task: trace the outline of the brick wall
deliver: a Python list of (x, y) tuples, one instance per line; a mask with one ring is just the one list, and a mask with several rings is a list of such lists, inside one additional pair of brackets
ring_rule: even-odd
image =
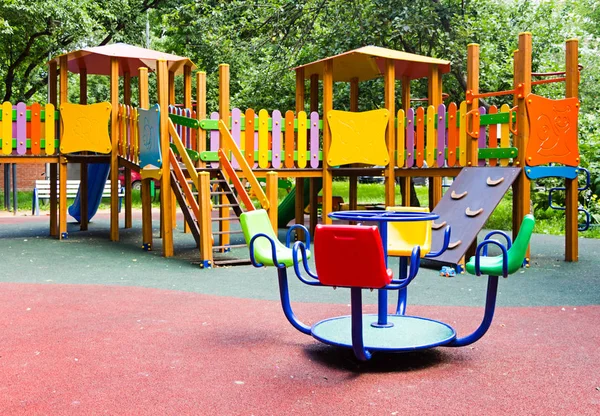
[[(17, 174), (17, 186), (19, 191), (33, 190), (36, 179), (45, 179), (45, 164), (16, 164)], [(0, 189), (2, 189), (4, 185), (4, 173), (5, 165), (1, 164), (0, 167)], [(9, 172), (12, 187), (12, 168), (11, 166)]]

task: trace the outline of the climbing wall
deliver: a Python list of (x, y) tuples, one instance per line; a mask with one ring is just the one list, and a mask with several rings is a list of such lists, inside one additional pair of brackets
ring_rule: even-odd
[(438, 251), (442, 247), (444, 231), (447, 224), (451, 226), (450, 248), (440, 256), (435, 258), (435, 262), (458, 264), (470, 246), (476, 239), (479, 232), (496, 207), (519, 174), (521, 168), (493, 167), (473, 167), (462, 169), (461, 173), (455, 178), (451, 187), (447, 190), (442, 199), (432, 211), (440, 216), (433, 224), (433, 231), (432, 252)]

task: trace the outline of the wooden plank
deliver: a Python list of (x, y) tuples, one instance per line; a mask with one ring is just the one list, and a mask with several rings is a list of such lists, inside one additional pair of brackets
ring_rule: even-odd
[(307, 116), (306, 112), (302, 111), (298, 113), (298, 126), (297, 143), (298, 157), (297, 164), (299, 168), (305, 168), (307, 165)]
[(437, 111), (437, 146), (436, 163), (436, 167), (443, 167), (445, 162), (446, 130), (446, 108), (444, 104), (439, 104)]
[(266, 192), (270, 205), (274, 209), (269, 209), (268, 213), (271, 224), (273, 229), (275, 233), (277, 233), (278, 227), (278, 210), (276, 209), (278, 202), (278, 174), (272, 171), (267, 173), (266, 180)]
[(453, 102), (449, 104), (447, 117), (448, 117), (447, 123), (448, 127), (448, 157), (447, 159), (448, 163), (448, 167), (452, 167), (456, 166), (457, 155), (458, 147), (458, 128), (457, 109), (457, 104)]
[(416, 118), (416, 167), (422, 168), (424, 160), (424, 141), (425, 119), (425, 113), (423, 107), (417, 107)]
[(31, 104), (31, 120), (30, 124), (31, 128), (31, 144), (30, 146), (32, 155), (41, 155), (41, 133), (42, 129), (41, 120), (41, 106), (38, 102)]
[(12, 144), (13, 146), (12, 115), (12, 104), (9, 102), (3, 102), (2, 105), (2, 112), (3, 116), (2, 127), (2, 154), (7, 155), (11, 155), (13, 151)]
[(405, 167), (409, 168), (413, 167), (414, 161), (414, 137), (415, 133), (414, 128), (414, 109), (409, 107), (406, 113), (406, 163)]
[(110, 178), (112, 183), (111, 200), (111, 208), (110, 237), (111, 241), (119, 241), (119, 223), (118, 200), (118, 192), (117, 185), (119, 172), (118, 171), (118, 116), (119, 94), (119, 60), (115, 57), (111, 57), (110, 64), (110, 99), (112, 104), (111, 123), (111, 139), (112, 143), (111, 160), (111, 167)]
[(250, 108), (245, 111), (245, 134), (244, 155), (246, 162), (250, 167), (254, 166), (255, 159), (254, 155), (255, 145), (254, 141), (255, 119), (255, 113), (253, 109)]
[[(479, 44), (472, 43), (467, 46), (467, 90), (471, 90), (473, 94), (479, 93)], [(472, 138), (468, 138), (466, 142), (466, 163), (462, 166), (477, 166), (478, 160), (477, 141)], [(479, 104), (478, 99), (473, 99), (467, 104), (466, 111), (468, 112), (479, 108)], [(461, 110), (461, 122), (462, 120), (462, 108)]]
[(403, 167), (405, 162), (405, 145), (406, 147), (405, 138), (405, 114), (404, 110), (400, 109), (397, 113), (397, 131), (396, 160), (396, 167)]
[[(484, 159), (479, 158), (479, 149), (485, 149), (486, 147), (486, 126), (482, 125), (480, 125), (479, 132), (479, 136), (477, 140), (477, 144), (478, 148), (477, 152), (478, 158), (478, 166), (485, 166), (485, 163), (486, 164)], [(480, 116), (486, 114), (486, 110), (485, 107), (481, 106), (480, 108), (479, 106), (479, 112)]]
[[(196, 75), (196, 92), (197, 96), (196, 111), (196, 117), (198, 121), (202, 120), (206, 118), (206, 73), (200, 70)], [(201, 152), (206, 150), (206, 131), (198, 126), (196, 133), (196, 139), (197, 143), (195, 151)], [(196, 162), (198, 167), (203, 167), (206, 165), (200, 160)]]
[(319, 166), (320, 143), (319, 142), (319, 115), (316, 111), (312, 111), (310, 115), (310, 166), (313, 168), (318, 168)]
[(258, 164), (260, 168), (265, 168), (269, 167), (268, 153), (269, 149), (268, 121), (269, 117), (267, 110), (261, 109), (258, 116), (258, 133), (259, 137), (258, 148), (259, 155), (258, 160)]
[(295, 141), (294, 128), (293, 130), (294, 120), (295, 116), (293, 111), (289, 110), (285, 114), (285, 127), (286, 125), (285, 134), (285, 141), (284, 145), (285, 149), (285, 168), (294, 168), (294, 157)]
[[(495, 150), (498, 146), (498, 124), (490, 124), (488, 130), (489, 134), (488, 143), (488, 147)], [(498, 113), (498, 109), (495, 105), (491, 105), (489, 109), (489, 114), (494, 115)], [(490, 158), (488, 162), (490, 166), (497, 166), (498, 159), (494, 158)]]
[(17, 116), (16, 123), (16, 150), (18, 155), (22, 155), (26, 154), (27, 150), (27, 135), (26, 108), (26, 104), (20, 101), (16, 106)]
[(272, 114), (272, 156), (271, 161), (273, 168), (278, 169), (281, 167), (282, 162), (281, 158), (282, 138), (282, 113), (278, 110), (274, 110)]
[(468, 152), (467, 131), (467, 116), (466, 118), (467, 110), (467, 105), (465, 101), (460, 103), (459, 111), (460, 115), (459, 120), (460, 120), (459, 131), (459, 164), (464, 167), (467, 166), (468, 161), (468, 157), (467, 150)]
[[(231, 133), (235, 143), (243, 152), (244, 149), (244, 143), (241, 139), (241, 110), (235, 107), (232, 111)], [(239, 169), (239, 162), (235, 159), (231, 161), (234, 169)]]
[[(501, 131), (500, 148), (506, 148), (510, 147), (510, 131), (509, 124), (501, 124), (500, 129), (501, 127)], [(502, 104), (500, 111), (502, 113), (510, 113), (510, 106), (507, 104)], [(505, 167), (509, 165), (509, 158), (501, 158), (500, 161), (500, 165)]]
[(426, 136), (426, 162), (428, 167), (432, 167), (434, 166), (436, 142), (436, 111), (433, 105), (429, 105), (427, 109), (426, 120), (427, 129)]

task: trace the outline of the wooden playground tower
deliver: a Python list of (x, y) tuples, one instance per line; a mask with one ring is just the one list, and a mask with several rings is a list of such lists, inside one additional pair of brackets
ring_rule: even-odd
[[(219, 112), (208, 115), (206, 109), (206, 73), (196, 72), (196, 107), (192, 108), (192, 71), (195, 67), (189, 59), (151, 51), (143, 58), (133, 54), (133, 48), (121, 55), (105, 55), (92, 48), (63, 55), (50, 62), (50, 102), (56, 106), (68, 102), (68, 70), (80, 73), (80, 103), (86, 105), (87, 75), (97, 73), (111, 76), (110, 151), (103, 155), (80, 153), (64, 154), (46, 146), (45, 152), (16, 152), (16, 146), (3, 140), (1, 163), (50, 163), (50, 182), (59, 184), (60, 201), (51, 185), (50, 234), (62, 238), (66, 235), (67, 205), (65, 188), (67, 163), (82, 163), (82, 229), (86, 229), (86, 165), (98, 162), (110, 163), (112, 191), (110, 237), (115, 242), (119, 237), (117, 194), (118, 166), (125, 166), (125, 227), (132, 226), (130, 176), (131, 169), (142, 173), (143, 243), (146, 249), (152, 248), (152, 224), (150, 200), (150, 179), (161, 179), (161, 227), (162, 251), (165, 256), (173, 256), (173, 233), (176, 197), (199, 246), (201, 265), (210, 266), (213, 261), (213, 248), (224, 249), (230, 242), (230, 211), (254, 209), (241, 181), (249, 182), (262, 207), (268, 210), (272, 224), (277, 227), (277, 177), (296, 178), (294, 221), (304, 223), (304, 208), (309, 202), (311, 230), (317, 223), (318, 179), (323, 180), (322, 217), (326, 224), (333, 209), (332, 180), (334, 176), (350, 177), (350, 209), (357, 208), (357, 176), (385, 175), (385, 206), (396, 206), (395, 177), (404, 180), (402, 205), (410, 205), (409, 190), (410, 177), (430, 177), (430, 208), (434, 210), (442, 198), (442, 177), (458, 177), (463, 169), (490, 166), (519, 168), (520, 172), (513, 185), (513, 234), (517, 235), (519, 224), (530, 209), (530, 182), (525, 172), (530, 127), (525, 102), (535, 83), (566, 82), (565, 97), (577, 97), (579, 77), (577, 40), (567, 40), (565, 76), (532, 82), (531, 57), (531, 33), (522, 33), (519, 38), (519, 49), (514, 54), (514, 90), (494, 93), (479, 93), (479, 46), (469, 44), (467, 59), (467, 100), (459, 105), (450, 104), (447, 109), (442, 103), (442, 75), (450, 70), (450, 62), (376, 47), (366, 47), (296, 67), (296, 112), (269, 114), (265, 111), (231, 109), (229, 99), (229, 66), (221, 65), (219, 69)], [(383, 76), (384, 82), (384, 103), (389, 115), (383, 138), (387, 154), (385, 167), (354, 167), (365, 161), (355, 160), (342, 166), (329, 164), (332, 141), (333, 82), (350, 82), (350, 111), (358, 112), (359, 82)], [(161, 109), (156, 138), (162, 153), (162, 166), (143, 166), (140, 161), (143, 133), (138, 125), (139, 110), (150, 108), (148, 92), (148, 69), (157, 71), (157, 102)], [(566, 179), (566, 261), (577, 261), (578, 186), (576, 177)], [(428, 108), (411, 109), (410, 81), (426, 77), (428, 84)], [(494, 107), (487, 115), (482, 113), (477, 99), (500, 94), (513, 95), (513, 106)], [(188, 113), (169, 114), (167, 108), (175, 103), (175, 76), (183, 72), (183, 107)], [(232, 207), (223, 192), (211, 195), (212, 181), (237, 190), (238, 207)], [(139, 109), (131, 107), (131, 78), (139, 75)], [(46, 110), (46, 139), (51, 138), (54, 112), (50, 106)], [(213, 233), (211, 198), (220, 214), (219, 231)], [(395, 109), (397, 79), (401, 82), (401, 109)], [(322, 80), (322, 118), (318, 113), (318, 80)], [(119, 104), (119, 74), (123, 77), (123, 104)], [(259, 177), (267, 178), (266, 193), (257, 183)], [(308, 91), (311, 114), (304, 112)], [(55, 148), (60, 148), (61, 130)], [(311, 82), (307, 91), (305, 85), (307, 78)]]

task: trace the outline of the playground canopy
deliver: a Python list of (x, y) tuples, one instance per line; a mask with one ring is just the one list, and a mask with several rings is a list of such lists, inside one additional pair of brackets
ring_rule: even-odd
[(152, 71), (156, 71), (156, 62), (161, 59), (167, 60), (168, 70), (177, 74), (183, 71), (184, 66), (189, 66), (193, 69), (197, 68), (192, 61), (188, 58), (122, 43), (86, 48), (55, 57), (54, 60), (58, 63), (61, 56), (67, 56), (68, 64), (68, 70), (73, 73), (80, 73), (81, 68), (86, 68), (89, 75), (110, 75), (110, 62), (111, 58), (115, 57), (119, 58), (119, 75), (123, 75), (126, 71), (132, 74), (137, 74), (140, 67), (145, 67)]
[(294, 68), (294, 70), (304, 68), (304, 77), (308, 79), (315, 74), (322, 78), (325, 60), (333, 60), (333, 81), (349, 82), (353, 78), (363, 81), (383, 76), (385, 59), (392, 59), (395, 63), (395, 75), (397, 80), (405, 76), (412, 80), (427, 77), (429, 73), (429, 68), (433, 65), (438, 65), (440, 75), (450, 71), (450, 61), (413, 54), (374, 46), (366, 46)]

